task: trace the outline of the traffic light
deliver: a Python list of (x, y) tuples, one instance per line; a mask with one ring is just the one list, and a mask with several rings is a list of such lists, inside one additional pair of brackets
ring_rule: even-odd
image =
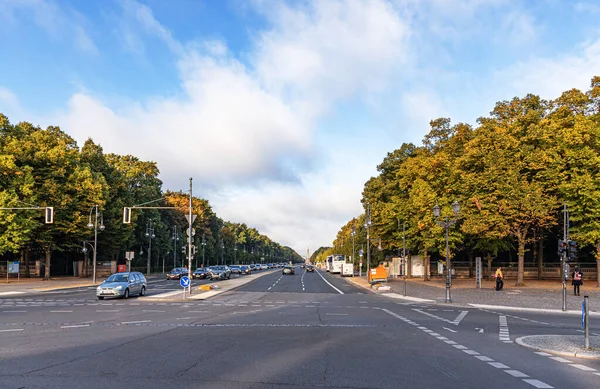
[(124, 207), (123, 218), (123, 223), (126, 224), (130, 224), (131, 222), (131, 208), (129, 207)]
[(572, 261), (576, 259), (577, 257), (577, 242), (573, 241), (569, 241), (568, 254), (568, 260)]
[(561, 239), (561, 240), (558, 241), (558, 252), (559, 256), (561, 256), (566, 252), (567, 246), (565, 241)]
[(45, 223), (48, 224), (53, 224), (53, 218), (54, 216), (53, 207), (45, 207)]

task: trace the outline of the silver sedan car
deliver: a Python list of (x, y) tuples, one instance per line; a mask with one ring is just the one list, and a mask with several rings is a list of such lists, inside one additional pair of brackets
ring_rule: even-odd
[(135, 295), (144, 296), (146, 292), (147, 284), (146, 280), (143, 274), (139, 272), (126, 272), (113, 274), (98, 286), (96, 290), (96, 295), (99, 300), (102, 300), (106, 297), (121, 297), (127, 299), (131, 295)]

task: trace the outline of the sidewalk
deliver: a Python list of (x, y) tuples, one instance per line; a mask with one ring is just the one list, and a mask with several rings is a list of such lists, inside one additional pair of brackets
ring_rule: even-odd
[[(581, 304), (584, 295), (589, 296), (590, 318), (600, 318), (600, 289), (594, 286), (584, 284), (581, 291), (581, 296), (573, 296), (572, 286), (567, 284), (567, 312), (562, 312), (562, 283), (558, 281), (548, 281), (526, 280), (526, 286), (520, 287), (514, 286), (514, 280), (506, 280), (502, 291), (495, 291), (495, 281), (483, 281), (481, 289), (476, 288), (475, 281), (459, 279), (452, 281), (451, 294), (452, 303), (445, 303), (445, 295), (446, 291), (445, 279), (441, 280), (424, 281), (420, 279), (406, 279), (406, 296), (404, 296), (405, 281), (400, 277), (381, 284), (389, 287), (389, 290), (378, 290), (371, 288), (365, 277), (355, 277), (346, 279), (359, 286), (370, 290), (382, 296), (408, 302), (438, 304), (495, 310), (511, 310), (535, 312), (555, 313), (581, 316)], [(521, 346), (553, 354), (571, 357), (600, 359), (600, 336), (590, 336), (590, 349), (584, 349), (584, 335), (532, 335), (522, 337), (515, 340)]]

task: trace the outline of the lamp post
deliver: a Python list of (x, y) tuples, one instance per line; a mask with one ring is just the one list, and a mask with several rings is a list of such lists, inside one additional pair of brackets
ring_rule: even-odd
[(367, 209), (366, 216), (365, 225), (367, 232), (367, 269), (366, 271), (367, 275), (367, 279), (369, 282), (370, 266), (370, 227), (372, 223), (370, 209), (370, 204), (367, 203)]
[(407, 294), (407, 286), (406, 282), (407, 272), (407, 263), (406, 252), (405, 231), (406, 224), (404, 221), (403, 226), (403, 234), (402, 238), (403, 242), (403, 274), (404, 286), (403, 295), (406, 296)]
[(174, 257), (174, 268), (178, 267), (177, 266), (177, 241), (179, 241), (180, 237), (178, 233), (177, 226), (173, 226), (172, 241), (173, 239), (174, 247), (173, 251)]
[(145, 235), (149, 240), (148, 254), (147, 265), (147, 276), (151, 275), (150, 274), (151, 266), (151, 243), (153, 238), (155, 238), (154, 231), (153, 223), (152, 219), (149, 219), (146, 224), (146, 230)]
[(353, 217), (353, 224), (351, 233), (352, 239), (352, 256), (353, 264), (355, 260), (356, 262), (355, 249), (355, 239), (356, 231), (355, 220)]
[(237, 264), (236, 260), (237, 246), (237, 242), (234, 242), (234, 264)]
[(456, 200), (452, 205), (454, 215), (454, 219), (450, 219), (447, 215), (444, 220), (439, 220), (441, 209), (437, 204), (434, 206), (433, 211), (434, 216), (441, 227), (445, 228), (446, 248), (446, 264), (447, 268), (446, 285), (446, 291), (445, 302), (448, 303), (452, 302), (451, 299), (451, 266), (449, 248), (449, 240), (448, 235), (449, 227), (454, 225), (457, 222), (460, 209), (460, 205)]
[[(93, 250), (94, 248), (93, 259), (93, 283), (96, 284), (96, 274), (97, 252), (97, 243), (98, 227), (102, 231), (105, 227), (103, 223), (103, 215), (99, 211), (97, 203), (96, 205), (92, 206), (90, 210), (88, 228), (94, 228), (94, 243)], [(94, 223), (92, 223), (92, 214), (95, 210), (95, 216)], [(98, 218), (100, 215), (100, 226), (98, 226)]]
[(86, 246), (86, 245), (90, 247), (91, 249), (95, 251), (93, 246), (92, 243), (86, 240), (84, 240), (83, 243), (82, 251), (85, 255), (85, 276), (86, 278), (89, 274), (89, 257), (87, 256), (88, 249)]
[(205, 238), (205, 234), (203, 234), (202, 239), (202, 240), (201, 244), (203, 249), (202, 254), (202, 266), (205, 267), (205, 249), (206, 243)]
[(221, 248), (221, 265), (224, 265), (224, 250), (225, 246), (224, 245), (224, 241), (222, 241)]

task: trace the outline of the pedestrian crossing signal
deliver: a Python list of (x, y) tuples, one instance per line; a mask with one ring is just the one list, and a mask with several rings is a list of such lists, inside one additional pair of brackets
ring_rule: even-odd
[(53, 224), (53, 218), (54, 216), (53, 207), (46, 207), (45, 210), (45, 223), (48, 224)]

